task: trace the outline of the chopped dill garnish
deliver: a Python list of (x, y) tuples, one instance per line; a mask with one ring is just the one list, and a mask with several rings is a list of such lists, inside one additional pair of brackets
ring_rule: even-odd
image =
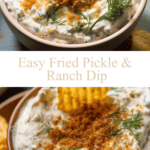
[(63, 136), (55, 141), (57, 141), (57, 142), (61, 140), (66, 138), (67, 137)]
[(61, 7), (57, 7), (55, 5), (51, 11), (47, 13), (46, 18), (43, 16), (39, 14), (39, 18), (41, 21), (41, 25), (45, 24), (46, 26), (48, 23), (49, 19), (56, 15), (56, 12), (58, 12), (60, 8)]
[(46, 110), (48, 103), (46, 100), (44, 103), (44, 107)]
[(117, 137), (121, 136), (121, 134), (119, 132), (122, 130), (120, 129), (115, 128), (112, 133), (107, 135), (108, 137), (112, 136), (116, 136)]
[(82, 27), (86, 25), (84, 22), (83, 24), (77, 23), (78, 24), (71, 23), (71, 25), (77, 32), (81, 32), (82, 31)]
[(138, 114), (132, 114), (131, 117), (126, 120), (118, 120), (119, 123), (120, 121), (120, 125), (115, 128), (111, 134), (108, 134), (108, 136), (120, 136), (120, 132), (122, 129), (126, 129), (130, 131), (135, 138), (139, 143), (140, 145), (141, 138), (141, 134), (143, 133), (139, 132), (136, 132), (136, 130), (140, 128), (142, 123), (143, 118), (142, 120), (141, 116), (141, 112), (136, 113)]
[(141, 112), (136, 113), (138, 114), (132, 114), (130, 118), (126, 120), (122, 120), (123, 123), (122, 124), (123, 129), (125, 129), (129, 130), (132, 134), (137, 140), (140, 144), (141, 138), (141, 134), (143, 133), (139, 132), (136, 132), (135, 130), (140, 128), (142, 123), (143, 118), (142, 120), (141, 116)]
[(118, 107), (118, 109), (110, 115), (112, 116), (110, 117), (115, 117), (119, 115), (117, 114), (120, 114), (126, 111), (126, 107), (125, 109), (124, 106), (120, 106), (122, 107)]
[(112, 86), (109, 90), (109, 91), (114, 90), (116, 92), (121, 92), (123, 88), (113, 87)]
[(107, 0), (108, 4), (108, 11), (103, 15), (98, 18), (93, 24), (90, 28), (89, 27), (87, 32), (89, 33), (96, 24), (100, 21), (104, 19), (108, 20), (109, 21), (114, 21), (118, 18), (122, 16), (125, 11), (126, 10), (132, 6), (131, 1), (132, 0)]
[(81, 25), (81, 23), (76, 23), (78, 24), (71, 23), (71, 27), (72, 25), (76, 30), (78, 32), (82, 31), (82, 27), (85, 27), (83, 26), (88, 25), (88, 29), (90, 27), (91, 17), (90, 15), (90, 17), (86, 17), (83, 13), (79, 12), (76, 12), (77, 14), (81, 16), (81, 17), (87, 21), (86, 24), (84, 21)]
[(108, 90), (115, 90), (119, 88), (116, 87), (112, 87)]
[(81, 28), (79, 23), (76, 24), (72, 23), (71, 23), (71, 26), (76, 30), (79, 32), (82, 30), (80, 30)]
[(88, 20), (86, 21), (88, 22), (83, 24), (86, 25), (87, 23), (88, 26), (88, 30), (90, 28), (91, 16), (87, 17), (82, 13), (80, 11), (79, 15), (82, 16), (83, 19)]
[(67, 121), (63, 121), (62, 124), (63, 125), (65, 125), (69, 123)]
[(110, 97), (115, 96), (119, 96), (119, 94), (113, 94), (109, 95)]
[(52, 129), (53, 131), (53, 129), (49, 123), (44, 125), (46, 126), (46, 132), (49, 133)]
[(56, 15), (52, 17), (52, 22), (50, 23), (55, 24), (56, 24), (56, 26), (60, 25), (61, 26), (66, 24), (63, 24), (67, 21), (65, 20), (62, 21), (62, 19), (58, 19), (58, 16)]

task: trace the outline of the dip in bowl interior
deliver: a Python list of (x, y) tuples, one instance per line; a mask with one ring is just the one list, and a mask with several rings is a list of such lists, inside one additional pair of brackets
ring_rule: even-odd
[(31, 90), (23, 97), (15, 108), (13, 112), (9, 121), (8, 132), (7, 137), (8, 141), (7, 142), (9, 150), (14, 150), (13, 144), (12, 131), (12, 125), (13, 127), (18, 118), (20, 111), (20, 110), (24, 104), (25, 104), (28, 99), (32, 97), (37, 95), (37, 94), (40, 89), (41, 88), (34, 88)]
[[(40, 1), (44, 3), (42, 3), (35, 1), (31, 1), (30, 3), (26, 0), (16, 0), (12, 2), (11, 0), (2, 0), (1, 3), (2, 7), (2, 11), (9, 26), (18, 38), (24, 45), (30, 49), (48, 49), (56, 47), (59, 48), (72, 48), (70, 49), (78, 48), (82, 48), (89, 49), (93, 48), (102, 49), (112, 49), (116, 47), (124, 41), (134, 29), (137, 24), (144, 9), (146, 4), (146, 0), (119, 0), (115, 1), (113, 0), (89, 1), (62, 1), (57, 0), (53, 1)], [(123, 3), (124, 7), (117, 7), (122, 3)], [(6, 7), (5, 1), (8, 5)], [(71, 2), (70, 6), (67, 4)]]
[(33, 88), (19, 103), (12, 114), (8, 130), (8, 147), (12, 150), (26, 149), (49, 150), (71, 150), (69, 149), (78, 150), (106, 150), (111, 149), (118, 150), (122, 149), (127, 150), (145, 150), (150, 148), (148, 146), (150, 141), (148, 140), (150, 128), (149, 130), (150, 120), (149, 118), (150, 110), (149, 106), (150, 102), (149, 88), (115, 88), (81, 87), (63, 87), (61, 88)]

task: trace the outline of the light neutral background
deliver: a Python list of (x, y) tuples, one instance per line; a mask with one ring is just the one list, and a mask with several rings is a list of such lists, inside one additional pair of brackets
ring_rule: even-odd
[[(1, 9), (0, 11), (0, 33), (4, 33), (6, 34), (5, 38), (1, 41), (0, 42), (0, 50), (17, 50), (15, 51), (22, 50), (26, 50), (27, 48), (22, 45), (13, 34), (7, 25), (2, 15)], [(145, 10), (138, 25), (136, 29), (142, 29), (146, 30), (150, 32), (150, 0), (148, 0), (148, 2)]]

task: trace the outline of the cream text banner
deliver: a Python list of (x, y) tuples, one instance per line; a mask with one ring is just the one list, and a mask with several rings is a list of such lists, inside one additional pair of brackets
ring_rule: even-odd
[(102, 86), (129, 87), (133, 86), (140, 87), (150, 86), (150, 53), (148, 52), (94, 52), (88, 52), (84, 51), (78, 52), (66, 52), (68, 51), (60, 52), (61, 51), (53, 52), (22, 52), (0, 51), (0, 87), (35, 87), (39, 86), (62, 87), (75, 87)]

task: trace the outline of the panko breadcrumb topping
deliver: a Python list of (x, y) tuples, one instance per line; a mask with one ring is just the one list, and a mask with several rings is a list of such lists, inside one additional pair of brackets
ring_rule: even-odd
[(79, 11), (83, 11), (84, 9), (88, 9), (90, 7), (94, 4), (96, 4), (94, 3), (98, 0), (55, 0), (56, 5), (57, 7), (62, 6), (66, 6), (70, 8), (71, 9), (78, 11), (79, 9)]
[(112, 123), (110, 119), (112, 119), (110, 115), (118, 109), (118, 106), (104, 103), (102, 105), (100, 102), (96, 102), (93, 104), (85, 104), (77, 109), (69, 113), (69, 117), (67, 121), (67, 124), (63, 125), (61, 129), (57, 127), (50, 131), (49, 136), (49, 137), (52, 141), (52, 143), (44, 147), (45, 150), (51, 149), (52, 150), (58, 146), (62, 147), (60, 149), (82, 148), (87, 148), (88, 150), (99, 149), (97, 150), (107, 149), (107, 145), (105, 143), (112, 140), (115, 137), (109, 137), (109, 134), (113, 131), (117, 124)]
[[(89, 8), (93, 5), (94, 5), (97, 0), (54, 0), (54, 2), (56, 6), (57, 7), (64, 6), (68, 7), (73, 10), (80, 11), (84, 11), (84, 10)], [(47, 5), (51, 0), (22, 0), (24, 1), (20, 1), (20, 6), (24, 8), (24, 10), (31, 9), (31, 8), (34, 4), (36, 8), (39, 8), (43, 6), (43, 4)]]

